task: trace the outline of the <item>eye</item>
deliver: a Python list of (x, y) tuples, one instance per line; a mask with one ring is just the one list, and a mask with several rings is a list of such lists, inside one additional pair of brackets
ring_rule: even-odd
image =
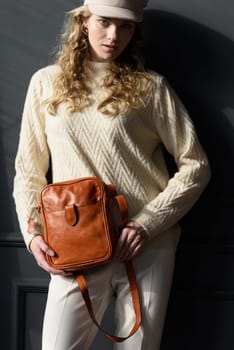
[(121, 28), (126, 30), (130, 31), (134, 30), (135, 26), (134, 23), (130, 22), (123, 22), (121, 26)]
[(104, 27), (108, 27), (109, 23), (109, 21), (107, 19), (103, 18), (99, 18), (98, 21), (99, 24)]

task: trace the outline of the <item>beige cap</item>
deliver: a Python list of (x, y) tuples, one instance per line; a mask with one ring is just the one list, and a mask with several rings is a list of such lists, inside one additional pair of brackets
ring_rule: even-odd
[(98, 16), (105, 17), (118, 18), (130, 20), (140, 22), (143, 20), (143, 9), (147, 6), (148, 0), (85, 0), (83, 5), (87, 5), (91, 13)]

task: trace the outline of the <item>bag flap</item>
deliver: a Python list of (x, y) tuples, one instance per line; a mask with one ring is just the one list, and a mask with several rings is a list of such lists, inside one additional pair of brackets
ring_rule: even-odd
[(76, 221), (74, 209), (72, 213), (72, 208), (76, 207), (85, 206), (97, 203), (99, 201), (103, 198), (104, 192), (104, 184), (99, 179), (93, 178), (82, 178), (74, 180), (61, 182), (52, 184), (45, 186), (41, 193), (41, 205), (44, 210), (49, 211), (63, 210), (67, 207), (67, 217), (71, 216), (71, 222)]

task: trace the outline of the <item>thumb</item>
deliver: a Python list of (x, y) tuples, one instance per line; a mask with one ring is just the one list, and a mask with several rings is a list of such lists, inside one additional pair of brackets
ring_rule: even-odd
[(40, 245), (40, 249), (46, 254), (50, 256), (54, 256), (55, 254), (55, 252), (43, 241), (41, 241)]

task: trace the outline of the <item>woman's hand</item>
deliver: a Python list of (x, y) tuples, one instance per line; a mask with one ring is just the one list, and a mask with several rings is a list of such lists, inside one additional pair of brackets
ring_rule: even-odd
[(65, 272), (62, 270), (54, 269), (48, 264), (45, 256), (47, 255), (54, 256), (55, 254), (53, 250), (46, 244), (42, 236), (38, 235), (37, 234), (32, 240), (30, 244), (30, 249), (36, 260), (38, 265), (47, 272), (51, 274), (58, 275), (69, 276), (72, 274), (70, 273)]
[(116, 248), (116, 258), (122, 262), (133, 259), (142, 249), (145, 243), (149, 238), (149, 236), (147, 232), (139, 223), (132, 221), (131, 221), (122, 229)]

